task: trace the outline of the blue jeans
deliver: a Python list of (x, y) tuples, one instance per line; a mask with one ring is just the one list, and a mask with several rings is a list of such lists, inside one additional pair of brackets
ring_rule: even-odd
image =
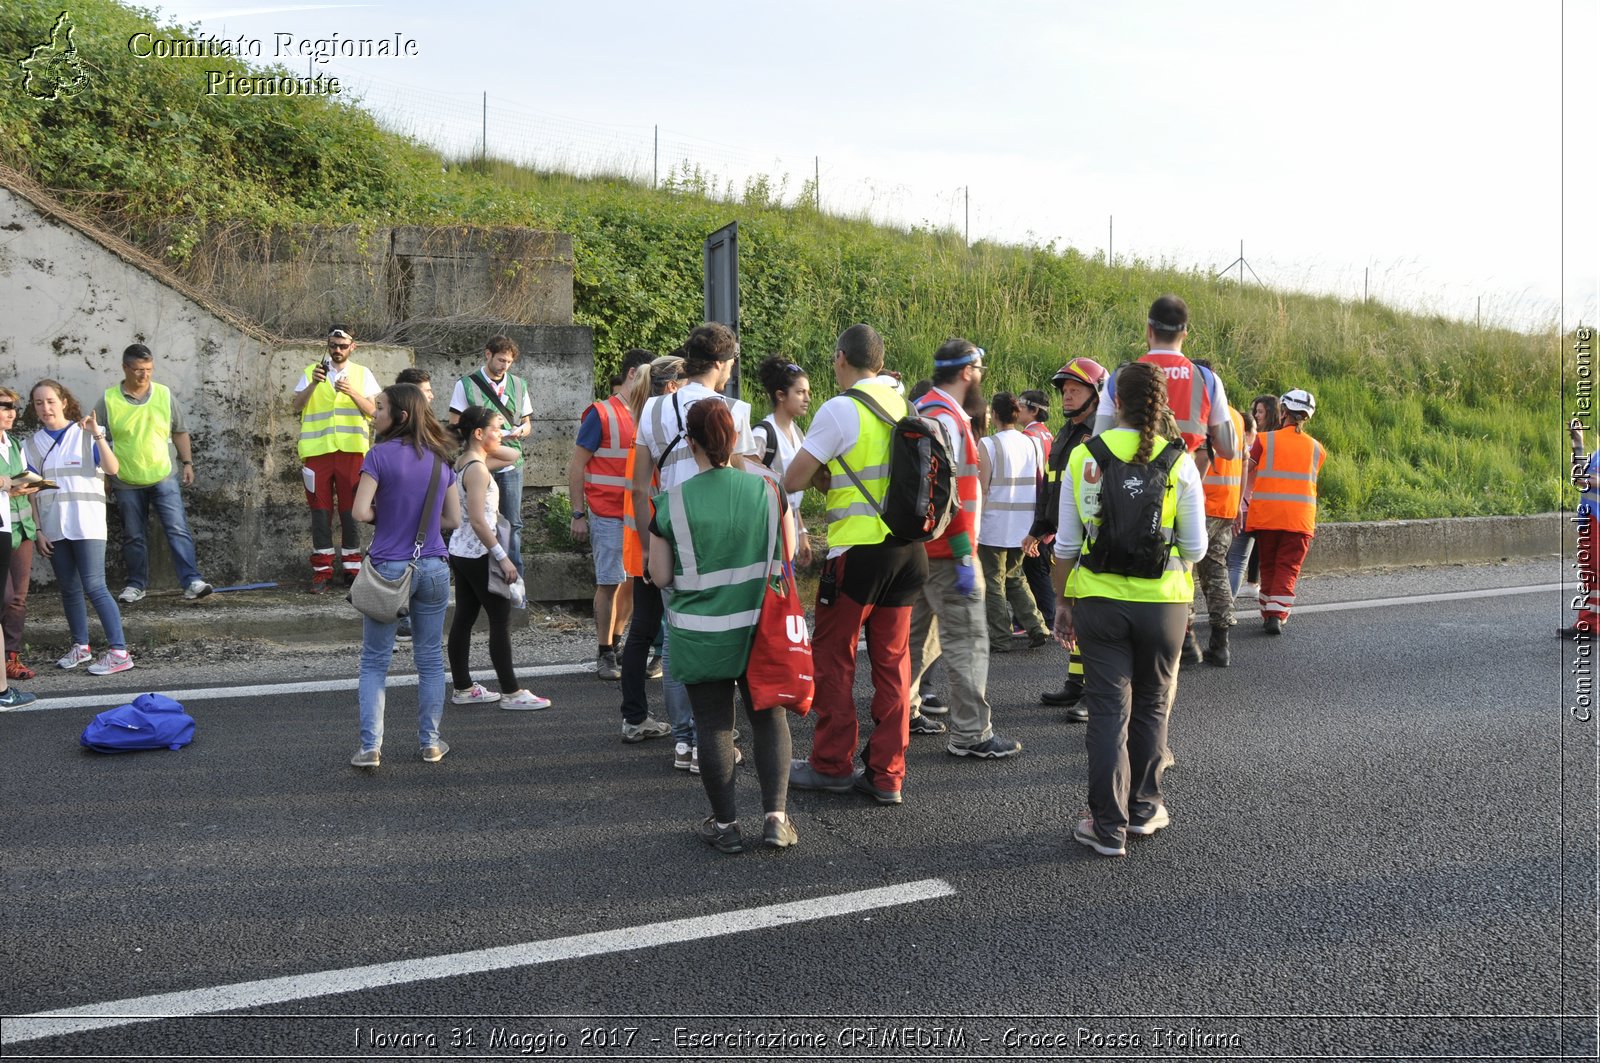
[(667, 633), (667, 627), (665, 623), (661, 624), (662, 643), (662, 676), (663, 698), (667, 715), (672, 727), (675, 742), (683, 742), (693, 746), (697, 744), (697, 734), (687, 688), (684, 684), (672, 678), (670, 670), (670, 639)]
[(510, 554), (519, 576), (524, 573), (521, 535), (523, 526), (522, 505), (524, 470), (522, 464), (517, 464), (500, 470), (492, 474), (499, 488), (499, 509), (501, 514), (506, 517), (510, 525)]
[(1253, 534), (1235, 534), (1226, 556), (1229, 581), (1232, 593), (1237, 596), (1254, 542)]
[[(445, 679), (443, 628), (450, 587), (448, 566), (444, 558), (429, 557), (420, 559), (413, 577), (409, 616), (413, 633), (413, 653), (418, 672), (418, 730), (419, 748), (437, 744), (444, 709)], [(381, 749), (383, 738), (387, 672), (394, 648), (397, 623), (383, 624), (364, 617), (358, 693), (362, 750)], [(410, 561), (369, 561), (386, 579), (398, 577)]]
[(125, 650), (126, 646), (119, 609), (105, 582), (105, 565), (106, 543), (104, 539), (62, 539), (51, 543), (51, 565), (60, 584), (64, 611), (74, 645), (89, 645), (89, 632), (85, 599), (93, 603), (111, 649)]
[(156, 484), (142, 487), (117, 486), (115, 492), (123, 527), (123, 556), (128, 585), (142, 589), (147, 587), (149, 574), (146, 530), (150, 511), (153, 507), (164, 529), (181, 588), (203, 579), (197, 567), (195, 546), (187, 523), (178, 478), (172, 475)]

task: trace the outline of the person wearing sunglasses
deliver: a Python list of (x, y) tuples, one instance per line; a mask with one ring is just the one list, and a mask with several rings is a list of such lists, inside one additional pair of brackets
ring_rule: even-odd
[(336, 326), (328, 332), (326, 356), (306, 368), (295, 389), (292, 409), (302, 417), (298, 453), (304, 466), (303, 476), (312, 529), (311, 594), (325, 593), (333, 584), (336, 560), (331, 523), (336, 506), (339, 515), (342, 577), (347, 584), (354, 581), (363, 561), (358, 523), (351, 513), (363, 460), (370, 447), (370, 423), (375, 411), (375, 400), (381, 389), (372, 371), (350, 360), (356, 344), (347, 329)]

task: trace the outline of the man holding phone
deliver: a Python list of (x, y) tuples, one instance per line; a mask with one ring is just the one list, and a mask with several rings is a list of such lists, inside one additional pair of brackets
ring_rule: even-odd
[(350, 360), (356, 343), (346, 328), (335, 326), (327, 334), (327, 352), (319, 362), (308, 365), (294, 391), (293, 410), (302, 417), (298, 451), (303, 467), (306, 497), (312, 520), (311, 593), (325, 593), (333, 583), (335, 563), (331, 518), (337, 505), (341, 529), (342, 573), (345, 583), (353, 582), (363, 560), (357, 523), (351, 512), (363, 459), (370, 445), (370, 423), (381, 388), (371, 370)]

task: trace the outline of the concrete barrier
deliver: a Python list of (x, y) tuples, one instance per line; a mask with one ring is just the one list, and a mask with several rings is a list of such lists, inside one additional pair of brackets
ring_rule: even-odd
[(1305, 573), (1331, 572), (1380, 567), (1496, 561), (1509, 558), (1549, 556), (1562, 552), (1564, 540), (1570, 549), (1573, 525), (1557, 512), (1530, 516), (1457, 518), (1336, 523), (1320, 524), (1305, 565)]

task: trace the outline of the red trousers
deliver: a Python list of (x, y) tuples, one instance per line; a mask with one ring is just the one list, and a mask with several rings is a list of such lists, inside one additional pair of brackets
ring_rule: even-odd
[(1300, 570), (1312, 540), (1311, 534), (1277, 530), (1256, 530), (1255, 534), (1255, 550), (1260, 559), (1259, 602), (1262, 617), (1288, 618), (1295, 600), (1294, 592)]
[[(853, 693), (858, 637), (864, 623), (873, 688), (870, 710), (873, 729), (863, 754), (869, 780), (880, 789), (900, 790), (905, 774), (905, 755), (909, 742), (911, 668), (909, 651), (911, 604), (926, 574), (926, 556), (920, 544), (907, 544), (891, 539), (882, 544), (854, 546), (838, 557), (824, 562), (824, 578), (819, 594), (812, 644), (816, 685), (814, 704), (816, 722), (810, 761), (816, 772), (837, 777), (852, 774), (861, 730)], [(821, 603), (831, 581), (831, 604)]]

